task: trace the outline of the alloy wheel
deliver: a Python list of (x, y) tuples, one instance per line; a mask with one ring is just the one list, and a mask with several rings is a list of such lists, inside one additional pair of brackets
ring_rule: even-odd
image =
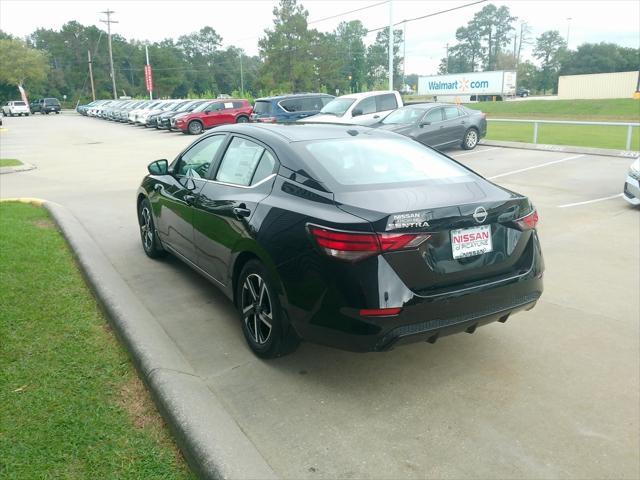
[(467, 134), (466, 140), (466, 144), (469, 149), (474, 148), (476, 145), (478, 140), (478, 136), (475, 130), (469, 130)]
[(255, 273), (251, 273), (245, 279), (242, 290), (241, 307), (242, 316), (246, 327), (253, 341), (259, 345), (263, 345), (267, 343), (271, 336), (272, 329), (273, 315), (272, 305), (268, 290), (265, 282), (261, 276)]
[(147, 252), (151, 251), (153, 244), (153, 230), (151, 216), (149, 209), (145, 206), (141, 211), (141, 219), (142, 221), (140, 226), (143, 242), (144, 247)]

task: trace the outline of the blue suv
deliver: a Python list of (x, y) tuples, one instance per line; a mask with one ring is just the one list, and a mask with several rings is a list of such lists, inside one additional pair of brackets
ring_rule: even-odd
[(288, 123), (317, 114), (326, 104), (333, 100), (334, 96), (328, 94), (316, 93), (299, 94), (285, 95), (261, 98), (256, 100), (250, 120), (251, 122), (270, 123)]

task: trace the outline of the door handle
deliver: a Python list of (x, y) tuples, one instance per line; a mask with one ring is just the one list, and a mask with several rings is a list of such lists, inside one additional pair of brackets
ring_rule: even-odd
[(380, 116), (378, 115), (374, 115), (373, 118), (376, 119), (380, 118)]
[(194, 202), (196, 197), (193, 195), (185, 195), (183, 198), (183, 199), (187, 205), (193, 205)]
[(250, 210), (245, 207), (247, 206), (243, 203), (238, 206), (233, 208), (233, 212), (235, 216), (239, 219), (246, 218), (250, 216), (251, 212)]

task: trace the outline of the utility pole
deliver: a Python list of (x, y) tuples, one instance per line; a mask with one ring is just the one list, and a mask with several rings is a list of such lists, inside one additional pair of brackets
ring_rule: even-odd
[(117, 21), (111, 20), (111, 14), (116, 13), (108, 9), (107, 11), (99, 12), (107, 15), (107, 20), (99, 20), (103, 23), (106, 23), (108, 28), (108, 40), (110, 63), (110, 69), (112, 81), (113, 93), (114, 99), (117, 99), (117, 94), (115, 78), (113, 62), (112, 46), (111, 37), (111, 23), (118, 23)]
[(88, 65), (89, 71), (92, 96), (93, 101), (95, 101), (96, 100), (95, 93), (94, 81), (92, 69), (92, 64), (91, 53), (89, 49), (88, 52)]
[(567, 33), (566, 37), (567, 51), (569, 48), (570, 28), (570, 23), (572, 19), (572, 17), (567, 17)]
[(388, 45), (389, 53), (389, 73), (388, 71), (389, 79), (389, 90), (393, 92), (393, 60), (394, 54), (393, 50), (394, 42), (393, 19), (393, 0), (389, 0), (389, 47)]
[(244, 98), (244, 91), (243, 72), (243, 53), (244, 52), (240, 51), (240, 72), (241, 90), (241, 94)]

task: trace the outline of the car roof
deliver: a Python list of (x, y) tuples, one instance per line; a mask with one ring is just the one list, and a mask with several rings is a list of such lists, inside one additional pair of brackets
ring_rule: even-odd
[(377, 91), (363, 92), (343, 95), (339, 97), (335, 97), (337, 98), (358, 99), (366, 98), (372, 96), (383, 94), (390, 94), (390, 93), (395, 95), (396, 93), (395, 91), (383, 90), (381, 91)]
[(222, 131), (233, 133), (245, 134), (253, 136), (259, 140), (267, 141), (270, 139), (275, 139), (289, 143), (305, 141), (320, 140), (342, 138), (352, 138), (361, 134), (373, 137), (393, 137), (397, 134), (383, 130), (354, 125), (323, 123), (261, 124), (249, 123), (244, 123), (242, 124), (234, 124), (218, 127), (213, 130), (211, 134)]
[(262, 97), (255, 100), (256, 101), (280, 101), (285, 99), (303, 97), (335, 97), (329, 94), (323, 93), (316, 93), (310, 92), (308, 93), (300, 93), (280, 95), (273, 96), (267, 97)]

